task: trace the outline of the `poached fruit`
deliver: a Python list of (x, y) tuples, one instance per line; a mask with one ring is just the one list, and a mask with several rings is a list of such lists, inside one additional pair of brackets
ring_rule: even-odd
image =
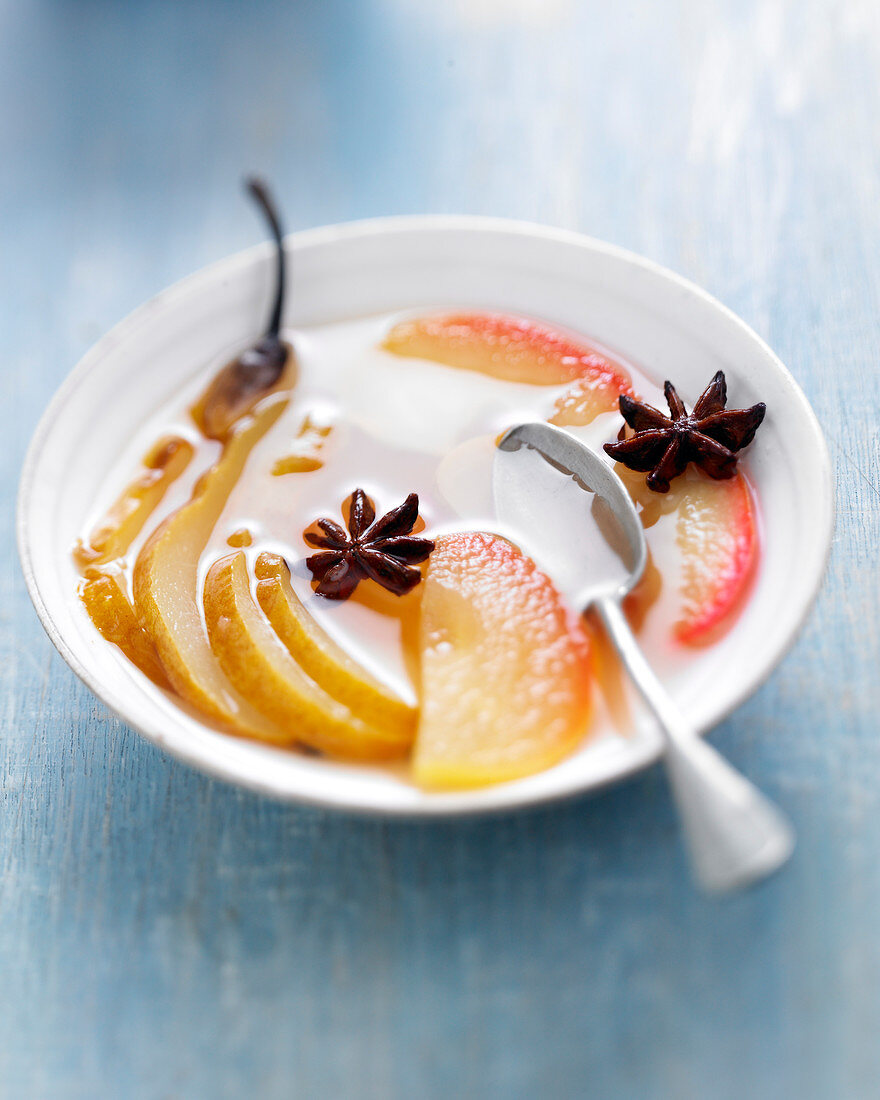
[(227, 444), (217, 464), (205, 474), (197, 486), (193, 498), (160, 525), (145, 544), (135, 564), (133, 578), (135, 603), (140, 621), (154, 645), (171, 684), (181, 696), (216, 721), (240, 734), (288, 744), (295, 738), (279, 729), (235, 690), (223, 672), (208, 643), (201, 617), (198, 584), (198, 569), (201, 555), (254, 446), (261, 440), (285, 410), (286, 400), (277, 398), (260, 409), (236, 431)]
[[(636, 504), (648, 533), (664, 516), (674, 521), (678, 564), (678, 591), (671, 631), (674, 640), (686, 646), (703, 646), (717, 639), (730, 624), (743, 604), (756, 570), (760, 550), (759, 527), (752, 493), (745, 478), (738, 472), (728, 480), (714, 480), (693, 469), (673, 482), (667, 494), (660, 495), (648, 489), (640, 475), (619, 467), (618, 471)], [(643, 602), (644, 593), (638, 586), (633, 594), (636, 603)]]
[[(134, 501), (108, 513), (122, 534), (104, 540), (115, 565), (86, 576), (82, 599), (98, 629), (156, 683), (178, 694), (227, 731), (284, 746), (301, 745), (343, 759), (376, 762), (410, 756), (414, 781), (434, 789), (477, 786), (522, 777), (559, 761), (590, 734), (596, 648), (583, 624), (567, 609), (550, 581), (511, 542), (478, 531), (442, 533), (469, 520), (477, 528), (485, 513), (444, 510), (422, 465), (414, 488), (425, 493), (437, 543), (420, 582), (404, 597), (383, 591), (369, 576), (332, 616), (303, 586), (304, 571), (287, 565), (309, 553), (298, 535), (316, 515), (338, 512), (340, 500), (362, 477), (346, 445), (346, 413), (356, 420), (356, 401), (347, 409), (344, 385), (333, 391), (335, 406), (313, 380), (321, 374), (298, 347), (272, 385), (224, 398), (220, 383), (212, 390), (215, 418), (210, 424), (197, 405), (195, 421), (223, 446), (220, 458), (198, 483), (191, 501), (160, 522), (135, 559), (132, 602), (127, 595), (125, 555), (138, 535), (123, 517), (137, 508), (131, 486), (118, 500)], [(606, 354), (536, 321), (493, 314), (434, 314), (393, 324), (382, 340), (383, 369), (418, 376), (422, 359), (427, 386), (441, 364), (462, 372), (461, 393), (468, 394), (466, 373), (483, 375), (480, 401), (496, 384), (509, 409), (531, 399), (509, 383), (543, 388), (535, 392), (535, 413), (571, 429), (605, 430), (599, 414), (613, 412), (621, 395), (650, 391), (650, 383)], [(642, 512), (650, 544), (660, 517), (674, 526), (674, 560), (657, 551), (647, 578), (628, 601), (632, 618), (646, 619), (677, 578), (679, 612), (668, 624), (669, 642), (680, 649), (711, 643), (726, 628), (742, 603), (760, 551), (755, 504), (744, 476), (717, 483), (694, 473), (675, 480), (663, 499), (645, 489), (643, 480), (621, 471)], [(350, 603), (364, 624), (399, 619), (398, 642), (416, 694), (415, 702), (367, 667), (347, 642)], [(504, 421), (469, 416), (464, 396), (459, 439), (492, 438)], [(289, 506), (262, 511), (260, 493), (269, 481), (289, 493)], [(162, 495), (152, 491), (136, 521), (141, 529)], [(259, 483), (249, 457), (260, 444)], [(328, 420), (310, 420), (314, 408), (331, 411)], [(306, 487), (325, 485), (321, 497)]]
[(257, 578), (256, 597), (260, 607), (278, 638), (306, 673), (329, 694), (371, 724), (389, 731), (407, 745), (413, 740), (416, 720), (416, 708), (406, 703), (355, 660), (323, 630), (292, 588), (289, 566), (279, 554), (263, 553), (257, 558), (255, 572)]
[(93, 623), (105, 639), (117, 646), (134, 665), (159, 687), (167, 689), (171, 686), (151, 638), (141, 625), (125, 590), (122, 573), (112, 568), (89, 567), (79, 589), (80, 597)]
[(393, 327), (382, 344), (385, 349), (399, 356), (429, 360), (459, 369), (479, 372), (501, 380), (538, 385), (554, 385), (584, 379), (612, 384), (611, 380), (617, 378), (620, 387), (614, 393), (628, 392), (630, 385), (626, 372), (601, 354), (562, 335), (540, 322), (493, 313), (459, 313), (434, 315), (402, 321)]
[(303, 671), (263, 617), (251, 594), (244, 553), (239, 551), (215, 561), (207, 573), (204, 595), (205, 620), (211, 648), (226, 675), (245, 699), (288, 734), (289, 742), (297, 741), (319, 751), (341, 758), (367, 761), (387, 759), (405, 754), (412, 740), (412, 730), (391, 729), (388, 725), (371, 726), (344, 704), (327, 693)]
[(415, 780), (429, 787), (471, 787), (512, 779), (549, 767), (567, 755), (586, 734), (590, 712), (592, 670), (589, 641), (580, 621), (565, 605), (550, 580), (512, 544), (499, 537), (477, 532), (441, 536), (429, 561), (422, 602), (420, 637), (420, 716), (413, 757)]
[(672, 488), (680, 497), (677, 521), (677, 543), (682, 556), (681, 579), (682, 612), (674, 627), (675, 638), (686, 645), (703, 645), (712, 641), (741, 605), (755, 571), (759, 549), (758, 530), (752, 497), (745, 479), (739, 474), (731, 480), (719, 482), (700, 476)]

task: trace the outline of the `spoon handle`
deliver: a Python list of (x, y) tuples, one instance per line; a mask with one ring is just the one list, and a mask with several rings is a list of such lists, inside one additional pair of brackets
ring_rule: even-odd
[(686, 723), (645, 658), (629, 626), (618, 600), (606, 596), (593, 604), (630, 677), (655, 716), (666, 743), (665, 763), (696, 878), (703, 888), (716, 893), (743, 888), (773, 873), (787, 861), (794, 848), (794, 832), (789, 822), (777, 808)]

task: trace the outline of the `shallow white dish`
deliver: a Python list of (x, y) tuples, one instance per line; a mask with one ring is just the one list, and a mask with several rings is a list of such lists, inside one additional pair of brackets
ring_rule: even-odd
[[(360, 315), (417, 307), (459, 306), (525, 313), (580, 331), (637, 363), (656, 379), (672, 377), (690, 402), (719, 368), (726, 372), (735, 407), (766, 400), (769, 414), (747, 461), (763, 512), (763, 556), (751, 598), (732, 630), (718, 645), (694, 653), (694, 661), (670, 689), (686, 717), (702, 732), (712, 727), (754, 691), (791, 645), (821, 583), (833, 529), (832, 475), (821, 428), (799, 388), (775, 355), (743, 322), (700, 289), (649, 261), (582, 236), (528, 224), (482, 218), (412, 217), (368, 221), (307, 231), (288, 238), (294, 284), (285, 325), (318, 324)], [(657, 758), (661, 742), (650, 727), (589, 743), (559, 765), (529, 778), (475, 791), (426, 794), (389, 769), (349, 766), (285, 752), (217, 732), (180, 710), (96, 633), (78, 601), (70, 551), (105, 477), (135, 428), (220, 351), (244, 345), (258, 334), (271, 279), (271, 250), (262, 245), (211, 266), (164, 291), (121, 322), (83, 358), (57, 394), (37, 429), (23, 469), (18, 502), (18, 545), (29, 592), (48, 635), (77, 675), (117, 714), (154, 743), (206, 772), (277, 797), (362, 812), (417, 816), (478, 812), (530, 805), (597, 789), (641, 769)]]

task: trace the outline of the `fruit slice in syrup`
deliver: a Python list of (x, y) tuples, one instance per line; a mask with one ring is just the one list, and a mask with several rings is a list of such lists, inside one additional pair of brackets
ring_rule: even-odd
[(420, 636), (421, 668), (421, 712), (414, 753), (414, 776), (419, 783), (432, 787), (471, 787), (517, 778), (551, 766), (569, 753), (585, 736), (591, 711), (592, 663), (589, 642), (579, 619), (566, 608), (550, 580), (510, 542), (489, 534), (467, 533), (441, 537), (430, 559), (424, 587)]
[(211, 646), (226, 674), (240, 693), (295, 739), (313, 748), (334, 756), (365, 761), (386, 759), (404, 754), (410, 746), (411, 736), (372, 726), (318, 686), (293, 659), (263, 617), (251, 594), (244, 552), (239, 551), (219, 559), (211, 566), (205, 581), (205, 616)]

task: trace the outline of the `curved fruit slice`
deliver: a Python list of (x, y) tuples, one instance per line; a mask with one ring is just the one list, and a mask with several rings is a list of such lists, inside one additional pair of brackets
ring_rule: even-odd
[(125, 554), (149, 517), (160, 502), (169, 486), (184, 470), (192, 458), (194, 449), (191, 443), (179, 436), (168, 436), (159, 440), (145, 455), (142, 463), (143, 469), (120, 495), (85, 542), (78, 542), (73, 555), (80, 568), (106, 563)]
[(460, 369), (484, 373), (503, 380), (532, 384), (555, 385), (614, 368), (606, 359), (587, 346), (576, 343), (545, 325), (529, 319), (489, 313), (458, 313), (427, 316), (400, 322), (391, 329), (382, 346), (387, 350), (401, 356), (422, 358)]
[(424, 587), (420, 636), (421, 662), (421, 711), (414, 753), (414, 773), (418, 782), (431, 787), (472, 787), (528, 775), (558, 762), (584, 738), (591, 711), (592, 663), (589, 642), (580, 621), (567, 609), (550, 581), (515, 546), (492, 534), (468, 533), (440, 537), (430, 558)]
[(408, 744), (413, 740), (417, 712), (348, 655), (320, 626), (293, 590), (288, 565), (281, 556), (273, 553), (263, 553), (258, 557), (255, 567), (257, 601), (281, 641), (306, 674), (330, 695), (349, 708), (366, 722), (393, 733)]
[(204, 599), (206, 623), (211, 646), (225, 673), (243, 696), (302, 743), (331, 755), (357, 760), (379, 760), (405, 754), (410, 745), (411, 735), (370, 726), (347, 707), (329, 695), (310, 678), (290, 655), (261, 614), (251, 594), (245, 557), (240, 551), (221, 558), (212, 565), (206, 577)]
[(643, 477), (616, 464), (615, 469), (620, 475), (637, 507), (644, 527), (649, 530), (661, 522), (675, 522), (675, 547), (680, 555), (679, 580), (679, 613), (672, 629), (673, 637), (686, 645), (700, 645), (715, 641), (740, 605), (754, 574), (759, 552), (759, 532), (752, 496), (745, 478), (738, 472), (728, 480), (713, 480), (693, 468), (672, 482), (667, 494), (654, 493), (645, 485)]
[(618, 411), (620, 394), (633, 395), (631, 378), (623, 368), (602, 356), (593, 355), (589, 370), (558, 398), (550, 423), (560, 426), (584, 426), (592, 422), (601, 413)]
[(171, 686), (160, 662), (153, 642), (138, 621), (121, 581), (120, 575), (115, 572), (89, 569), (79, 591), (80, 597), (94, 625), (106, 640), (114, 644), (150, 679), (160, 687), (167, 688)]
[(674, 628), (675, 638), (688, 645), (704, 644), (717, 638), (718, 630), (738, 607), (752, 577), (757, 560), (759, 544), (758, 531), (751, 495), (745, 479), (738, 473), (734, 478), (716, 482), (702, 475), (672, 485), (670, 492), (680, 493), (680, 500), (676, 523), (676, 541), (682, 555), (681, 578), (682, 613)]
[(201, 478), (190, 501), (165, 520), (151, 536), (139, 554), (134, 571), (134, 596), (138, 617), (152, 639), (170, 681), (180, 695), (214, 719), (245, 735), (283, 743), (293, 740), (237, 694), (221, 670), (206, 638), (198, 603), (198, 565), (200, 557), (254, 446), (280, 417), (288, 401), (277, 400), (257, 411), (230, 439), (216, 465)]

